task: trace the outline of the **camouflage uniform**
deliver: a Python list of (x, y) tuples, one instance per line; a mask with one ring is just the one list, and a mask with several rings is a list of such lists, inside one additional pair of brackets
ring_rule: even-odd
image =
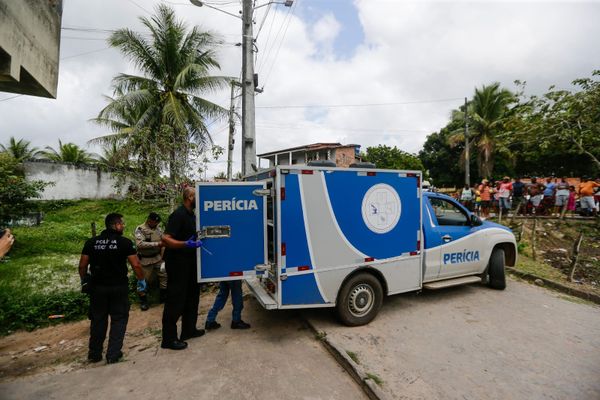
[(163, 232), (158, 225), (153, 229), (145, 223), (136, 227), (135, 234), (135, 238), (138, 256), (142, 265), (145, 278), (149, 286), (154, 283), (158, 279), (161, 292), (167, 289), (167, 275), (164, 269), (161, 272), (162, 257), (162, 253), (160, 245)]

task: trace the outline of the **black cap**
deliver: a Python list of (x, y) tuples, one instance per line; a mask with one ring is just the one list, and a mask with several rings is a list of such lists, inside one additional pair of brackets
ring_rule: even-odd
[(148, 215), (147, 219), (150, 220), (157, 222), (159, 222), (161, 221), (161, 217), (156, 212), (152, 212)]

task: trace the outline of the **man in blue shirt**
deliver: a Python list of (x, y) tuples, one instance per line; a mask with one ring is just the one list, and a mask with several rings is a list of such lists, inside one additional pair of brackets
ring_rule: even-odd
[(554, 200), (556, 185), (553, 181), (553, 177), (546, 178), (546, 186), (543, 192), (543, 196), (544, 214), (550, 214), (552, 211), (555, 204), (555, 198)]

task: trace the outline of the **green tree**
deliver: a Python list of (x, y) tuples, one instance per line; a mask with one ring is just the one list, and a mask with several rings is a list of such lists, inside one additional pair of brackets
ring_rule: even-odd
[(96, 161), (94, 156), (77, 145), (73, 143), (63, 143), (59, 138), (59, 146), (57, 150), (49, 146), (46, 146), (45, 150), (41, 152), (41, 158), (57, 162), (70, 163), (77, 165), (87, 165), (92, 164)]
[[(573, 85), (578, 86), (578, 91), (557, 90), (553, 87), (541, 97), (533, 96), (526, 98), (521, 102), (519, 110), (522, 123), (516, 133), (518, 140), (527, 143), (527, 138), (534, 138), (536, 147), (542, 150), (551, 149), (556, 153), (556, 149), (562, 150), (559, 154), (566, 155), (568, 159), (567, 164), (588, 166), (593, 165), (596, 171), (600, 171), (600, 69), (592, 72), (592, 77), (573, 80)], [(580, 161), (588, 159), (588, 163)]]
[(39, 149), (35, 147), (31, 147), (30, 142), (24, 139), (17, 140), (12, 136), (6, 146), (1, 144), (0, 145), (0, 151), (5, 152), (11, 155), (18, 162), (22, 162), (31, 159), (35, 158), (40, 153)]
[(379, 168), (387, 169), (410, 170), (418, 170), (422, 171), (424, 168), (422, 162), (417, 156), (401, 150), (394, 146), (393, 148), (386, 145), (379, 145), (376, 147), (367, 147), (366, 152), (363, 156), (364, 160), (374, 163)]
[[(129, 29), (121, 29), (112, 34), (109, 40), (110, 45), (117, 48), (142, 71), (142, 75), (119, 74), (112, 80), (116, 96), (100, 113), (97, 122), (104, 122), (120, 114), (127, 117), (126, 125), (116, 124), (110, 127), (117, 133), (143, 133), (147, 143), (154, 143), (160, 135), (165, 145), (160, 149), (167, 158), (171, 182), (175, 184), (182, 179), (189, 154), (196, 149), (203, 151), (212, 144), (205, 120), (227, 117), (227, 110), (201, 96), (227, 86), (231, 78), (209, 75), (213, 69), (219, 69), (215, 50), (220, 41), (211, 33), (201, 31), (197, 26), (189, 30), (186, 25), (176, 19), (174, 11), (162, 3), (152, 18), (140, 18), (143, 25), (149, 30), (149, 34), (138, 33)], [(135, 115), (129, 116), (124, 115), (133, 111)], [(129, 140), (126, 134), (123, 139)]]
[[(459, 121), (450, 121), (448, 125), (437, 132), (428, 135), (422, 149), (419, 153), (419, 157), (429, 174), (434, 185), (439, 187), (456, 186), (461, 186), (464, 182), (464, 171), (459, 162), (460, 158), (464, 156), (464, 143), (460, 143), (450, 146), (449, 139), (453, 132), (460, 128), (462, 123)], [(473, 156), (471, 161), (472, 171), (475, 171), (475, 164)]]
[[(508, 157), (512, 156), (498, 136), (504, 132), (504, 126), (511, 114), (511, 105), (517, 101), (514, 94), (508, 90), (501, 88), (498, 82), (485, 86), (475, 90), (473, 98), (468, 104), (467, 110), (469, 122), (469, 147), (473, 146), (476, 150), (479, 174), (484, 177), (492, 177), (494, 166), (494, 157), (496, 153), (500, 153)], [(463, 129), (455, 131), (449, 139), (451, 144), (461, 143), (465, 141)], [(464, 108), (452, 111), (452, 120), (460, 122), (465, 120)], [(460, 157), (464, 160), (464, 156)]]
[(130, 167), (130, 161), (128, 152), (126, 148), (119, 145), (118, 141), (114, 141), (103, 146), (103, 151), (102, 155), (98, 159), (98, 164), (103, 167), (109, 170), (128, 170)]
[(34, 208), (34, 205), (28, 200), (32, 198), (39, 198), (44, 188), (50, 184), (40, 181), (26, 181), (22, 167), (19, 161), (7, 152), (2, 152), (0, 155), (0, 224), (5, 224), (12, 219), (18, 219)]

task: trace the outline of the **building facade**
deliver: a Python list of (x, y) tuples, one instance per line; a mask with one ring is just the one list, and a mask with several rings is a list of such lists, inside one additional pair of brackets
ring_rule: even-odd
[[(259, 167), (266, 168), (282, 165), (307, 165), (310, 161), (323, 160), (327, 160), (335, 162), (338, 167), (349, 167), (349, 165), (360, 160), (360, 145), (354, 144), (343, 145), (339, 143), (315, 143), (308, 145), (285, 149), (270, 152), (257, 155), (259, 159)], [(269, 164), (264, 166), (263, 160)]]

